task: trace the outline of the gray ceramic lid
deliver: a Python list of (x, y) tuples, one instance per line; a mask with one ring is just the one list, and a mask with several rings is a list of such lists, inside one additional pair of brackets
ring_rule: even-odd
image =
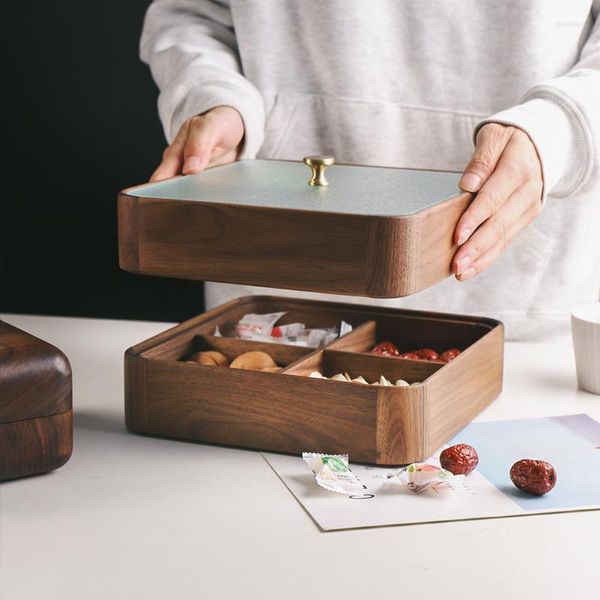
[(361, 166), (335, 165), (328, 167), (326, 173), (329, 184), (326, 188), (307, 185), (311, 172), (310, 168), (301, 162), (266, 160), (245, 160), (206, 170), (200, 174), (182, 177), (129, 189), (127, 193), (132, 196), (150, 198), (210, 202), (225, 204), (359, 215), (384, 216), (402, 216), (414, 214), (457, 195), (460, 191), (457, 186), (461, 174), (449, 172), (399, 169)]

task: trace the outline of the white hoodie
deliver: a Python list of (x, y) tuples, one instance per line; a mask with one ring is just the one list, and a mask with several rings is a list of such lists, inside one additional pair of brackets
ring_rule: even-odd
[[(600, 280), (600, 0), (265, 0), (155, 0), (147, 12), (141, 43), (141, 56), (150, 66), (160, 90), (159, 111), (169, 143), (185, 120), (216, 106), (229, 105), (240, 111), (246, 128), (242, 158), (260, 157), (299, 160), (308, 154), (333, 154), (339, 162), (462, 171), (472, 152), (474, 131), (484, 122), (494, 121), (518, 126), (530, 135), (541, 159), (544, 179), (545, 206), (540, 216), (519, 236), (487, 272), (461, 284), (452, 277), (411, 297), (397, 300), (350, 299), (354, 301), (440, 311), (488, 315), (506, 322), (508, 339), (528, 339), (564, 333), (568, 327), (568, 309), (576, 303), (599, 300)], [(207, 299), (209, 307), (235, 296), (256, 292), (259, 288), (208, 284)]]

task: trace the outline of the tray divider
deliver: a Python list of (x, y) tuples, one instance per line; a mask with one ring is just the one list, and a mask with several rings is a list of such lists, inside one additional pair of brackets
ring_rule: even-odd
[(353, 352), (365, 352), (375, 344), (377, 328), (377, 324), (375, 320), (368, 320), (356, 327), (350, 332), (336, 339), (326, 346), (325, 349), (330, 350), (335, 350)]
[(288, 374), (300, 376), (308, 376), (309, 373), (315, 370), (319, 370), (322, 359), (323, 349), (319, 348), (314, 350), (310, 353), (290, 364), (279, 373), (284, 374)]

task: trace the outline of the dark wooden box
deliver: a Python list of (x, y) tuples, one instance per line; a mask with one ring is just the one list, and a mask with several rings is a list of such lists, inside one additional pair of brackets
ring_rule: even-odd
[(455, 226), (473, 196), (458, 189), (459, 173), (342, 165), (328, 167), (328, 187), (317, 187), (306, 184), (311, 172), (302, 163), (290, 161), (247, 160), (210, 169), (200, 174), (134, 187), (120, 193), (118, 201), (120, 267), (127, 271), (141, 274), (373, 297), (399, 297), (413, 294), (449, 276), (453, 257), (457, 249), (453, 237)]
[(53, 346), (0, 320), (0, 481), (47, 472), (63, 466), (71, 456), (72, 446), (72, 389), (71, 370), (68, 360), (62, 352)]
[[(405, 464), (427, 458), (471, 420), (502, 391), (503, 325), (492, 319), (274, 297), (258, 296), (236, 300), (181, 324), (128, 350), (125, 356), (125, 384), (126, 424), (132, 432), (296, 454), (305, 451), (348, 453), (353, 461), (385, 465)], [(315, 349), (213, 336), (216, 327), (225, 334), (246, 314), (286, 311), (281, 323), (303, 322), (312, 327), (330, 326), (343, 319), (355, 329), (323, 348)], [(265, 350), (274, 358), (281, 370), (271, 373), (187, 364), (186, 359), (197, 349), (216, 349), (231, 359), (248, 350)], [(402, 351), (423, 347), (443, 349), (458, 347), (463, 353), (447, 364), (371, 355), (367, 350), (381, 340), (394, 341)], [(372, 381), (380, 376), (420, 383), (406, 387), (369, 386), (306, 377), (314, 369), (329, 375), (346, 371), (353, 377), (361, 375)]]

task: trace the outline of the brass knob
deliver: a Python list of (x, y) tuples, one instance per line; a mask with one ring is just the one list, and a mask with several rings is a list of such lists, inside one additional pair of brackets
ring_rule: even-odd
[(308, 183), (313, 186), (327, 186), (328, 182), (325, 176), (325, 171), (326, 167), (334, 164), (336, 159), (332, 156), (308, 156), (303, 159), (304, 163), (311, 167), (312, 172), (311, 177)]

